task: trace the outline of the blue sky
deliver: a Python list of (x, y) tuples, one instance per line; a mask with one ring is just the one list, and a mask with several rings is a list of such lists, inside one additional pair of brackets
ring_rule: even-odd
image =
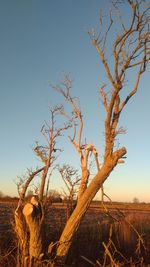
[[(0, 138), (0, 190), (6, 194), (16, 195), (17, 193), (15, 182), (17, 175), (23, 175), (27, 168), (36, 166), (37, 162), (32, 151), (35, 140), (40, 139), (40, 129), (44, 121), (49, 119), (49, 107), (62, 102), (61, 97), (49, 87), (49, 83), (59, 83), (63, 76), (63, 73), (69, 73), (74, 82), (73, 85), (73, 94), (80, 97), (82, 109), (85, 120), (85, 130), (84, 135), (98, 147), (101, 159), (103, 152), (103, 129), (104, 113), (98, 92), (98, 88), (105, 79), (105, 75), (97, 54), (91, 43), (87, 33), (89, 29), (98, 26), (100, 9), (105, 13), (108, 9), (109, 5), (109, 1), (97, 0), (47, 0), (43, 1), (39, 0), (28, 0), (24, 1), (16, 0), (6, 0), (0, 2), (0, 31), (1, 35), (0, 50), (0, 119), (1, 123)], [(120, 145), (125, 145), (128, 151), (126, 163), (117, 167), (111, 175), (105, 185), (106, 193), (114, 200), (132, 201), (135, 196), (141, 201), (146, 201), (150, 202), (150, 196), (149, 192), (150, 184), (150, 176), (149, 172), (150, 160), (149, 152), (150, 148), (149, 134), (150, 130), (149, 116), (150, 112), (149, 69), (141, 78), (139, 89), (136, 95), (129, 103), (121, 117), (121, 124), (127, 128), (127, 134), (120, 137)], [(64, 155), (65, 163), (71, 161), (72, 165), (78, 166), (78, 159), (72, 147), (68, 144)], [(52, 182), (51, 186), (61, 188), (62, 184), (61, 179), (57, 176)], [(124, 13), (128, 13), (124, 5)], [(131, 82), (135, 75), (131, 75)]]

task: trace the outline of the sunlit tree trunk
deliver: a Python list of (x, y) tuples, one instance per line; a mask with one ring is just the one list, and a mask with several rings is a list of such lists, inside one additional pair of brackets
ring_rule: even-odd
[(110, 174), (116, 165), (118, 161), (122, 156), (126, 154), (126, 150), (127, 149), (123, 148), (115, 152), (113, 156), (108, 158), (107, 159), (104, 163), (103, 166), (96, 176), (94, 177), (88, 187), (85, 191), (72, 214), (67, 222), (65, 227), (60, 238), (58, 247), (57, 252), (57, 258), (61, 260), (60, 261), (64, 262), (67, 256), (73, 237), (79, 226), (81, 221), (87, 210), (92, 200), (101, 187), (104, 182)]
[(29, 238), (27, 229), (24, 217), (22, 213), (22, 207), (20, 207), (16, 209), (15, 214), (15, 231), (18, 238), (18, 243), (17, 260), (17, 267), (28, 267), (29, 265)]
[(41, 260), (44, 254), (44, 212), (42, 208), (42, 205), (34, 198), (36, 197), (32, 197), (31, 201), (24, 206), (23, 213), (24, 216), (29, 230), (29, 252), (30, 262), (32, 262), (32, 264), (39, 260)]
[(28, 203), (23, 207), (20, 206), (15, 212), (15, 230), (17, 234), (18, 238), (18, 252), (17, 267), (29, 267), (33, 266), (34, 267), (36, 263), (40, 263), (44, 254), (44, 221), (43, 223), (44, 216), (43, 211), (40, 204), (35, 198), (36, 197), (32, 197), (30, 203)]

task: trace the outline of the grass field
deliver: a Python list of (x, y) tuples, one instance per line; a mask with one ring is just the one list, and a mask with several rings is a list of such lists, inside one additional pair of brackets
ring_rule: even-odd
[[(107, 266), (114, 258), (115, 262), (124, 262), (124, 266), (148, 266), (150, 263), (150, 204), (127, 204), (121, 203), (107, 204), (103, 207), (100, 203), (93, 203), (87, 212), (76, 235), (70, 251), (67, 264), (70, 266), (85, 267), (92, 266)], [(7, 202), (0, 202), (0, 267), (14, 267), (16, 261), (15, 257), (16, 253), (16, 242), (13, 230), (13, 213), (17, 203)], [(65, 224), (66, 218), (66, 205), (62, 204), (54, 204), (48, 207), (46, 217), (47, 243), (57, 241)], [(135, 262), (135, 265), (130, 265), (130, 262)], [(97, 262), (97, 265), (93, 265)]]

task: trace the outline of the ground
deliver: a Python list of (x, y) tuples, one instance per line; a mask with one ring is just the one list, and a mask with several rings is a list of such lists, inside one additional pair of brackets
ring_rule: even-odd
[[(109, 249), (111, 255), (120, 261), (124, 260), (128, 261), (128, 259), (132, 257), (135, 262), (143, 258), (146, 264), (150, 263), (150, 204), (107, 203), (103, 206), (100, 202), (93, 202), (86, 214), (76, 235), (69, 254), (68, 261), (68, 266), (85, 267), (91, 266), (91, 264), (88, 260), (94, 263), (97, 261), (102, 264), (104, 260), (104, 247)], [(16, 242), (13, 230), (13, 215), (17, 202), (13, 202), (9, 201), (5, 202), (0, 201), (0, 206), (0, 263), (0, 267), (5, 266), (14, 267), (15, 265)], [(57, 241), (65, 224), (66, 218), (66, 204), (53, 203), (53, 204), (47, 207), (46, 220), (46, 226), (47, 232), (46, 241), (48, 245), (51, 242)], [(106, 261), (110, 260), (105, 250)]]

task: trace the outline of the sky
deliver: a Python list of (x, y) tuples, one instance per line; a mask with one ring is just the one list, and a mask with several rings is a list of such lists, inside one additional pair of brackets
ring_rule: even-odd
[[(79, 97), (84, 120), (84, 137), (95, 145), (99, 152), (100, 160), (102, 160), (104, 144), (103, 126), (105, 115), (98, 91), (99, 86), (105, 81), (106, 77), (98, 56), (89, 38), (88, 31), (99, 26), (99, 19), (100, 9), (105, 15), (109, 8), (109, 1), (99, 0), (27, 0), (25, 1), (15, 0), (0, 1), (0, 95), (0, 121), (1, 125), (0, 136), (0, 190), (5, 194), (13, 196), (17, 195), (17, 190), (16, 181), (17, 177), (25, 174), (27, 168), (35, 168), (37, 164), (37, 160), (34, 155), (32, 149), (36, 140), (41, 140), (40, 130), (45, 120), (49, 120), (49, 108), (64, 101), (60, 95), (51, 88), (50, 84), (59, 84), (63, 77), (64, 73), (68, 73), (73, 81), (72, 94)], [(150, 162), (150, 142), (149, 138), (150, 128), (149, 118), (150, 112), (149, 68), (141, 79), (137, 94), (129, 103), (126, 107), (121, 117), (121, 124), (127, 129), (127, 133), (119, 138), (120, 146), (126, 146), (127, 150), (127, 158), (124, 164), (119, 164), (110, 176), (104, 186), (106, 194), (114, 201), (125, 201), (130, 202), (135, 197), (144, 202), (150, 202), (150, 174), (149, 170)], [(79, 166), (79, 159), (71, 145), (65, 139), (61, 145), (66, 144), (63, 155), (60, 156), (60, 162), (69, 163), (75, 166)], [(56, 177), (52, 178), (50, 186), (59, 190), (63, 187), (63, 183), (57, 173)], [(134, 77), (132, 73), (129, 77), (132, 85)], [(129, 14), (124, 5), (124, 14)]]

